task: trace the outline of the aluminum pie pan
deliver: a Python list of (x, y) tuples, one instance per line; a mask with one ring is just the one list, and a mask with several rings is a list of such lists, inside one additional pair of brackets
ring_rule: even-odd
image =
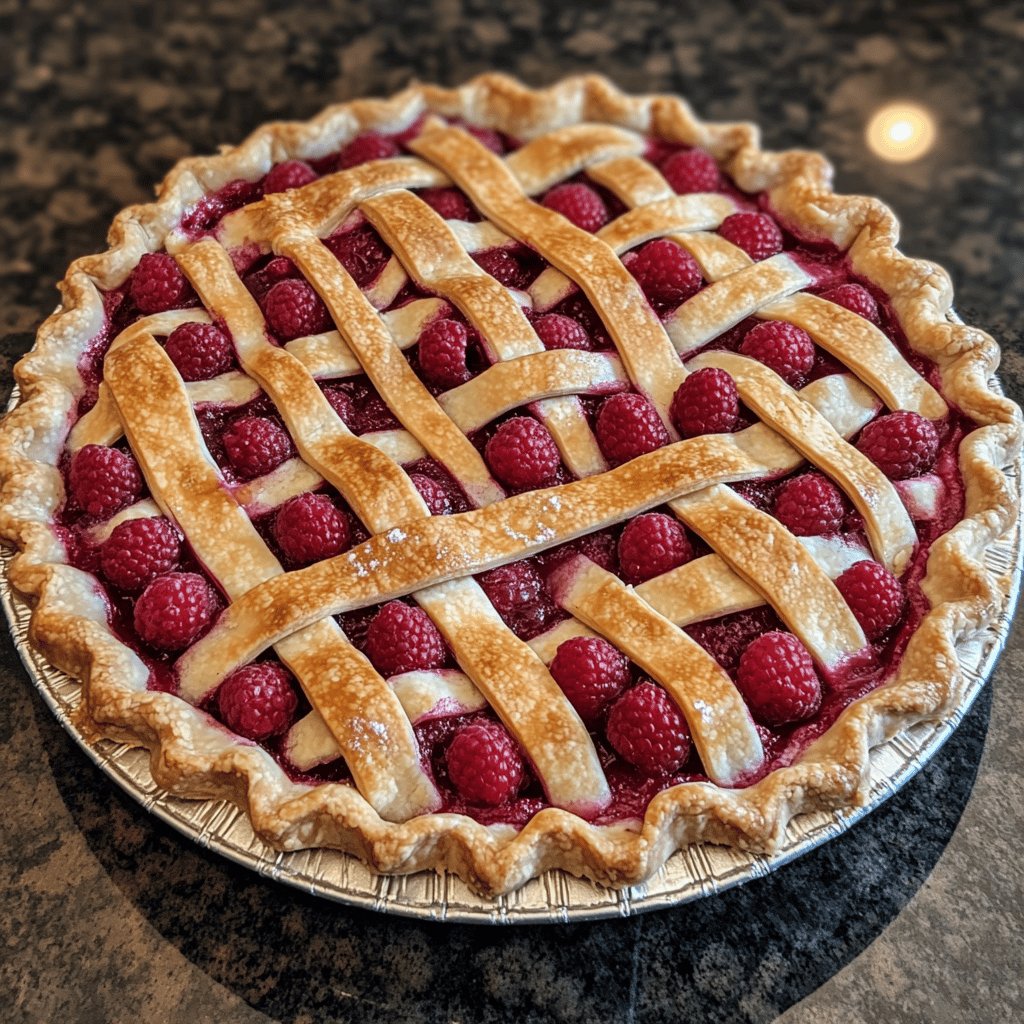
[[(17, 650), (35, 686), (58, 721), (94, 763), (145, 810), (195, 842), (248, 869), (309, 894), (367, 910), (424, 920), (477, 924), (550, 924), (622, 917), (680, 905), (763, 876), (847, 831), (915, 776), (939, 750), (969, 710), (988, 679), (1007, 640), (1019, 594), (1024, 551), (1019, 517), (1010, 531), (987, 549), (983, 562), (990, 571), (1010, 581), (1000, 613), (985, 630), (958, 645), (957, 652), (967, 684), (962, 701), (944, 721), (915, 724), (870, 751), (870, 797), (865, 806), (799, 815), (790, 820), (782, 847), (770, 857), (706, 843), (676, 851), (648, 882), (621, 890), (609, 889), (559, 871), (549, 871), (508, 894), (491, 899), (478, 896), (455, 874), (427, 872), (397, 876), (377, 874), (352, 855), (324, 847), (285, 853), (268, 846), (253, 832), (246, 813), (229, 801), (185, 799), (168, 793), (153, 781), (147, 748), (87, 737), (74, 724), (73, 715), (81, 700), (81, 684), (53, 666), (27, 639), (32, 605), (10, 586), (8, 573), (15, 549), (0, 545), (0, 597)], [(1020, 504), (1024, 474), (1024, 457), (1020, 457), (1005, 473)], [(8, 408), (18, 402), (16, 388)], [(1003, 392), (994, 378), (993, 389)]]

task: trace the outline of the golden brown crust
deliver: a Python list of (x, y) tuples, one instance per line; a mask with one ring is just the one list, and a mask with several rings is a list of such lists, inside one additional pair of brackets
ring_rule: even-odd
[[(20, 549), (11, 566), (11, 583), (36, 600), (30, 635), (56, 665), (84, 680), (85, 708), (99, 733), (149, 747), (157, 783), (183, 795), (228, 797), (246, 807), (257, 833), (283, 850), (323, 844), (356, 853), (385, 873), (447, 867), (484, 892), (509, 891), (546, 868), (559, 867), (613, 886), (630, 884), (650, 875), (678, 847), (701, 840), (767, 851), (778, 844), (793, 813), (865, 801), (869, 749), (916, 720), (944, 717), (958, 704), (964, 685), (954, 645), (993, 619), (1002, 603), (1000, 581), (980, 564), (985, 547), (1009, 527), (1018, 510), (1001, 468), (1014, 458), (1021, 444), (1020, 410), (987, 386), (998, 361), (998, 346), (982, 331), (950, 321), (950, 280), (940, 268), (899, 254), (897, 219), (878, 199), (834, 195), (828, 163), (814, 152), (762, 152), (752, 125), (705, 125), (675, 96), (628, 97), (597, 76), (568, 79), (547, 90), (531, 91), (505, 76), (485, 75), (456, 90), (415, 85), (389, 100), (363, 100), (330, 108), (308, 124), (271, 123), (220, 156), (183, 161), (170, 172), (153, 204), (126, 209), (114, 220), (107, 252), (75, 261), (61, 285), (62, 307), (41, 327), (36, 346), (15, 368), (22, 399), (0, 429), (0, 534)], [(325, 155), (363, 129), (400, 130), (426, 110), (465, 118), (527, 139), (583, 120), (604, 123), (705, 147), (749, 192), (766, 191), (778, 216), (804, 234), (828, 239), (848, 252), (853, 268), (887, 294), (913, 348), (939, 364), (944, 395), (980, 426), (961, 444), (960, 465), (966, 487), (966, 518), (933, 545), (922, 587), (933, 606), (912, 639), (896, 679), (851, 706), (796, 764), (776, 771), (751, 788), (732, 791), (702, 784), (677, 787), (654, 798), (638, 832), (624, 827), (595, 827), (558, 808), (542, 811), (518, 834), (506, 826), (485, 827), (459, 815), (425, 815), (400, 824), (385, 822), (350, 786), (295, 786), (260, 748), (235, 742), (178, 698), (146, 690), (146, 666), (106, 628), (106, 606), (92, 578), (69, 566), (52, 518), (64, 495), (57, 464), (82, 385), (77, 368), (80, 356), (103, 325), (101, 290), (121, 284), (144, 252), (161, 248), (188, 207), (234, 178), (257, 178), (282, 158)], [(620, 143), (610, 131), (608, 156)]]

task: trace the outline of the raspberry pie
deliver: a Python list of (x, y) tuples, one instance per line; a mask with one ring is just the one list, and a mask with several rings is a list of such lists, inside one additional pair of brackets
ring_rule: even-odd
[(10, 580), (36, 601), (31, 635), (57, 665), (83, 679), (83, 714), (98, 733), (149, 747), (156, 780), (181, 795), (232, 797), (246, 807), (257, 832), (280, 849), (339, 846), (387, 873), (449, 868), (486, 893), (508, 890), (552, 866), (616, 886), (648, 878), (676, 848), (701, 840), (771, 851), (796, 812), (863, 801), (869, 748), (912, 722), (949, 714), (963, 689), (954, 643), (992, 619), (1002, 592), (979, 558), (1017, 513), (1001, 469), (1020, 446), (1020, 411), (986, 385), (999, 351), (984, 333), (949, 321), (950, 283), (941, 269), (898, 253), (896, 219), (878, 200), (832, 194), (828, 164), (813, 152), (763, 153), (751, 125), (704, 125), (674, 96), (626, 97), (599, 77), (573, 78), (541, 92), (490, 74), (454, 91), (417, 85), (390, 99), (335, 106), (308, 124), (269, 124), (232, 151), (176, 166), (154, 204), (127, 209), (115, 220), (108, 252), (76, 261), (61, 286), (62, 303), (16, 371), (22, 398), (0, 433), (0, 533), (19, 548)]

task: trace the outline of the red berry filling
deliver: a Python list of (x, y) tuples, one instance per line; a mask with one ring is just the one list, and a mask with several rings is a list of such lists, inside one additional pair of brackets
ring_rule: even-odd
[[(933, 424), (912, 412), (879, 414), (855, 440), (861, 451), (895, 481), (936, 473), (943, 499), (918, 525), (919, 546), (900, 580), (868, 557), (839, 574), (835, 585), (862, 627), (876, 659), (871, 669), (822, 680), (805, 648), (767, 606), (689, 625), (686, 632), (715, 657), (739, 688), (765, 740), (766, 762), (745, 784), (796, 758), (852, 700), (890, 678), (927, 605), (919, 586), (931, 542), (961, 516), (963, 491), (956, 466), (956, 448), (967, 423)], [(153, 687), (174, 689), (167, 666), (212, 624), (223, 602), (169, 521), (161, 517), (126, 519), (99, 542), (90, 530), (147, 494), (136, 460), (120, 448), (88, 445), (65, 463), (67, 495), (60, 523), (69, 561), (107, 583), (112, 625), (153, 669)], [(651, 798), (667, 786), (706, 779), (683, 716), (664, 688), (645, 678), (608, 640), (584, 635), (561, 642), (549, 667), (553, 678), (591, 732), (615, 797), (598, 822), (641, 816)], [(704, 543), (667, 512), (657, 510), (476, 577), (503, 621), (523, 640), (532, 640), (562, 619), (545, 580), (566, 558), (582, 553), (636, 587), (707, 553)], [(421, 750), (443, 794), (445, 808), (520, 827), (546, 803), (513, 736), (487, 711), (415, 723)], [(875, 324), (925, 373), (924, 361), (909, 351), (890, 305), (851, 274), (841, 255), (795, 241), (768, 213), (745, 210), (723, 220), (718, 234), (758, 261), (784, 250), (815, 273), (815, 293)], [(418, 605), (395, 601), (342, 615), (344, 632), (383, 676), (451, 669), (454, 663), (440, 631)], [(289, 570), (337, 555), (368, 535), (332, 489), (325, 487), (253, 513), (257, 528)], [(225, 680), (207, 707), (225, 726), (283, 759), (280, 738), (307, 707), (289, 673), (275, 661), (246, 666)], [(269, 400), (262, 396), (243, 408), (197, 408), (206, 443), (233, 486), (264, 477), (296, 453)], [(397, 156), (408, 137), (366, 133), (323, 160), (288, 160), (273, 167), (261, 182), (234, 182), (198, 203), (181, 224), (192, 237), (213, 229), (223, 215), (261, 197), (307, 186), (320, 176)], [(822, 537), (864, 546), (861, 524), (834, 483), (808, 466), (782, 479), (748, 481), (735, 487), (799, 537)], [(481, 429), (474, 439), (494, 477), (510, 492), (553, 486), (571, 479), (539, 409), (531, 405)], [(256, 253), (237, 264), (274, 337), (282, 344), (334, 327), (319, 294), (287, 257)], [(431, 319), (406, 354), (412, 369), (435, 395), (468, 382), (494, 358), (458, 309), (450, 307)], [(843, 370), (793, 324), (748, 319), (710, 344), (759, 360), (796, 388), (815, 377)], [(669, 428), (646, 395), (622, 393), (582, 397), (600, 448), (612, 467), (670, 443)], [(104, 296), (108, 320), (104, 344), (140, 316), (196, 305), (195, 293), (171, 255), (146, 254), (123, 287)], [(689, 375), (670, 402), (670, 425), (687, 438), (742, 429), (751, 421), (727, 372), (707, 367)], [(625, 256), (625, 264), (657, 313), (665, 316), (704, 285), (701, 267), (684, 246), (656, 237)], [(578, 289), (548, 308), (534, 310), (518, 299), (544, 349), (613, 350), (607, 327)], [(185, 381), (205, 381), (238, 367), (232, 341), (220, 325), (195, 323), (176, 327), (164, 348)], [(324, 395), (340, 419), (358, 436), (400, 427), (365, 375), (320, 382)], [(586, 174), (551, 188), (536, 200), (582, 231), (597, 232), (624, 208), (609, 192), (587, 183)], [(648, 153), (675, 192), (740, 194), (709, 153), (665, 145)], [(361, 289), (377, 285), (392, 253), (372, 227), (359, 220), (323, 242)], [(423, 457), (405, 468), (431, 515), (459, 514), (471, 505), (441, 464)], [(547, 265), (536, 253), (519, 244), (473, 253), (476, 263), (506, 288), (526, 290)], [(480, 216), (459, 188), (432, 188), (417, 193), (439, 216), (450, 221), (476, 221)], [(94, 402), (104, 350), (101, 343), (84, 363), (79, 415)], [(489, 149), (501, 154), (515, 143), (488, 129), (470, 129)], [(409, 281), (385, 312), (428, 296)], [(341, 761), (307, 778), (350, 780)]]

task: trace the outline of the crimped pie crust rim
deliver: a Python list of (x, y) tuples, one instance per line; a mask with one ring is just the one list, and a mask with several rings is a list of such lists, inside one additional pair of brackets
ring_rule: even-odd
[[(994, 619), (1002, 603), (1005, 584), (981, 565), (983, 550), (1015, 520), (1016, 503), (1000, 467), (1013, 460), (1021, 444), (1020, 410), (986, 383), (1000, 356), (996, 343), (980, 330), (947, 321), (952, 296), (949, 278), (939, 267), (898, 253), (898, 225), (891, 211), (874, 198), (838, 196), (830, 190), (831, 168), (816, 152), (762, 152), (756, 128), (746, 124), (704, 125), (676, 96), (628, 97), (598, 76), (576, 77), (535, 92), (502, 75), (484, 75), (455, 90), (415, 85), (388, 100), (361, 100), (329, 108), (310, 122), (269, 124), (219, 156), (181, 161), (164, 180), (156, 203), (122, 210), (111, 227), (108, 252), (75, 260), (61, 286), (62, 308), (42, 325), (35, 348), (14, 369), (23, 399), (0, 428), (0, 535), (20, 548), (9, 573), (13, 586), (36, 600), (30, 636), (57, 666), (84, 680), (79, 728), (149, 748), (154, 780), (177, 795), (230, 798), (247, 810), (255, 832), (280, 850), (327, 845), (355, 853), (381, 872), (400, 873), (432, 868), (453, 870), (482, 893), (506, 892), (546, 869), (559, 867), (613, 886), (631, 885), (651, 875), (679, 846), (707, 840), (765, 853), (778, 847), (791, 815), (813, 809), (865, 802), (869, 750), (913, 722), (944, 717), (959, 703), (965, 686), (954, 645)], [(64, 491), (48, 452), (62, 448), (76, 383), (78, 351), (97, 331), (103, 315), (96, 284), (111, 288), (124, 280), (143, 252), (159, 248), (184, 211), (234, 178), (256, 178), (283, 158), (322, 156), (366, 128), (398, 130), (425, 108), (524, 136), (583, 120), (606, 122), (708, 148), (747, 191), (766, 191), (779, 218), (811, 236), (826, 237), (848, 251), (854, 268), (886, 292), (913, 348), (939, 363), (946, 397), (980, 425), (960, 447), (960, 465), (966, 488), (966, 518), (933, 545), (922, 587), (933, 605), (912, 639), (897, 677), (849, 707), (795, 765), (777, 770), (749, 789), (731, 791), (696, 783), (662, 793), (651, 802), (639, 833), (620, 826), (593, 826), (561, 810), (546, 808), (518, 834), (507, 826), (484, 826), (456, 814), (430, 814), (397, 825), (382, 821), (353, 788), (335, 785), (295, 787), (266, 752), (236, 739), (178, 698), (130, 686), (133, 656), (106, 627), (102, 602), (90, 577), (66, 565), (51, 520)]]

